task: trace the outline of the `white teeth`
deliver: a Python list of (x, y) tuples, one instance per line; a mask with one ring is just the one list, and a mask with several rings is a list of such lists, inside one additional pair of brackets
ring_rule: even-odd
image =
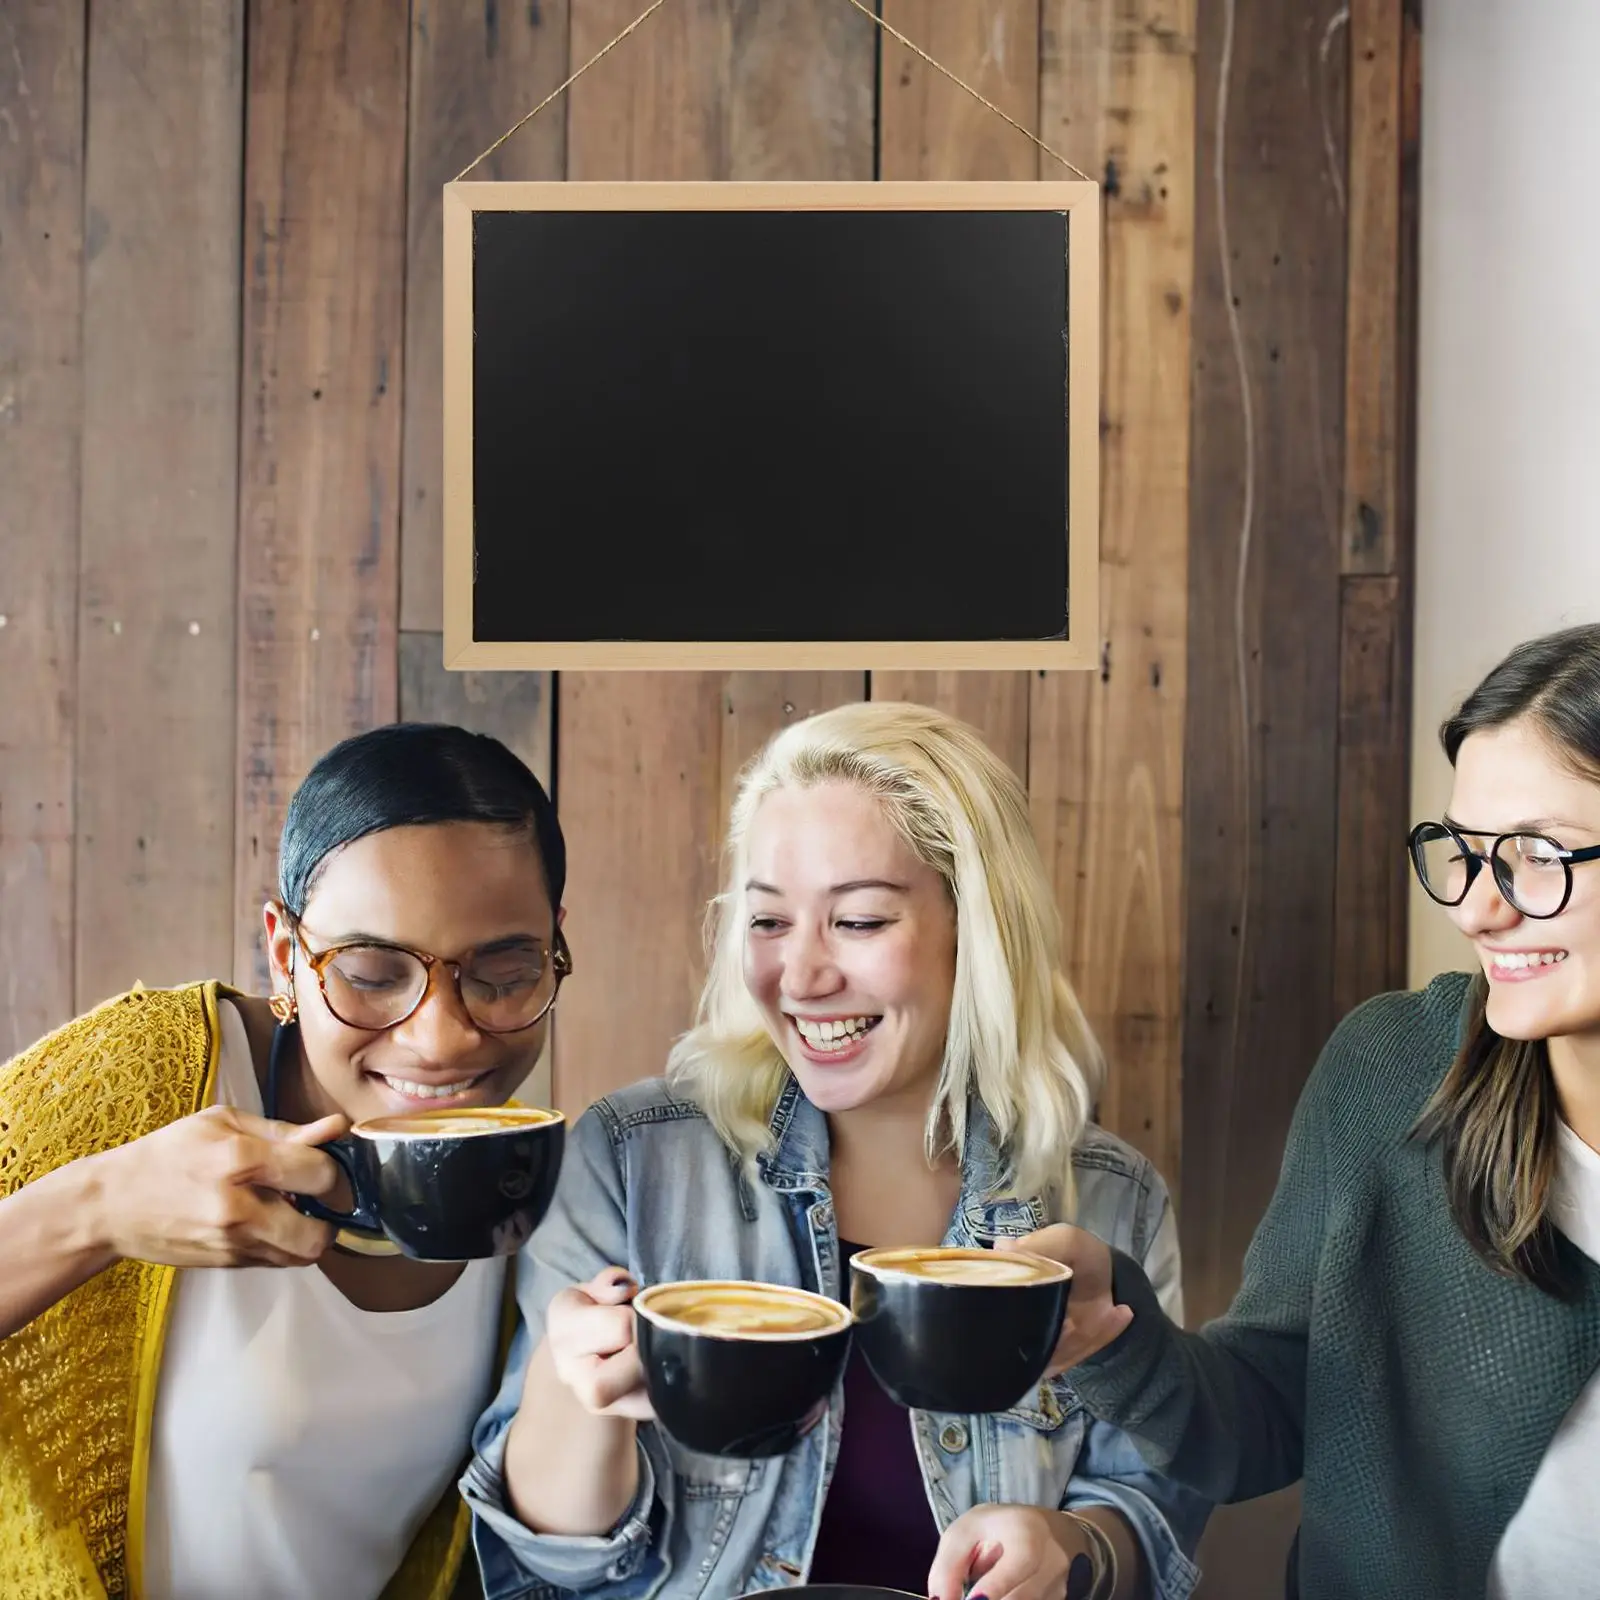
[(1565, 959), (1566, 951), (1547, 951), (1543, 952), (1494, 952), (1491, 956), (1491, 963), (1495, 968), (1505, 970), (1519, 970), (1556, 964)]
[(802, 1036), (814, 1049), (841, 1049), (862, 1036), (876, 1024), (879, 1018), (870, 1016), (860, 1016), (852, 1018), (817, 1021), (796, 1017), (792, 1019)]
[(397, 1092), (408, 1097), (421, 1100), (453, 1097), (469, 1089), (479, 1081), (482, 1075), (468, 1080), (446, 1085), (428, 1085), (413, 1081), (382, 1075), (385, 1082)]

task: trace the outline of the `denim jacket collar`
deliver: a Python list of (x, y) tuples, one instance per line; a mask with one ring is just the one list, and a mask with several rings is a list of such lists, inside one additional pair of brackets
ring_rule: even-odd
[[(962, 1163), (962, 1187), (946, 1244), (972, 1245), (1002, 1237), (1020, 1237), (1045, 1225), (1046, 1213), (1042, 1199), (995, 1196), (1003, 1165), (992, 1118), (979, 1098), (970, 1096)], [(757, 1157), (757, 1168), (766, 1186), (781, 1192), (828, 1193), (830, 1156), (826, 1117), (803, 1094), (796, 1079), (790, 1074), (769, 1118), (772, 1150)]]

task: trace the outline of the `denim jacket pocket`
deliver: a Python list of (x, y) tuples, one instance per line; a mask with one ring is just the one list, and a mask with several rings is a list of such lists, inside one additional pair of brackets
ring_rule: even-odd
[(1082, 1409), (1082, 1403), (1063, 1374), (1047, 1379), (1007, 1411), (1000, 1414), (999, 1421), (1013, 1423), (1040, 1433), (1053, 1434)]

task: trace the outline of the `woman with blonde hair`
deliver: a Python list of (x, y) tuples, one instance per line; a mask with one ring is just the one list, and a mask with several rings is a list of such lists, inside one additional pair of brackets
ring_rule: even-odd
[(575, 1125), (554, 1209), (527, 1249), (518, 1291), (523, 1323), (501, 1393), (479, 1426), (465, 1484), (489, 1600), (536, 1591), (683, 1600), (825, 1581), (884, 1584), (952, 1600), (969, 1591), (996, 1600), (1188, 1596), (1198, 1576), (1189, 1558), (1208, 1505), (1147, 1469), (1121, 1432), (1089, 1420), (1067, 1384), (1052, 1378), (1007, 1413), (963, 1417), (899, 1411), (853, 1356), (825, 1417), (784, 1456), (766, 1464), (690, 1455), (653, 1424), (628, 1305), (639, 1283), (714, 1278), (788, 1283), (842, 1299), (848, 1259), (861, 1247), (985, 1243), (1068, 1218), (1105, 1235), (1141, 1262), (1171, 1315), (1181, 1316), (1178, 1252), (1166, 1186), (1147, 1160), (1091, 1122), (1102, 1059), (1060, 963), (1060, 925), (1018, 780), (967, 725), (919, 705), (870, 702), (827, 711), (779, 733), (744, 772), (727, 831), (727, 879), (709, 917), (709, 969), (695, 1024), (670, 1053), (666, 1074), (600, 1100)]

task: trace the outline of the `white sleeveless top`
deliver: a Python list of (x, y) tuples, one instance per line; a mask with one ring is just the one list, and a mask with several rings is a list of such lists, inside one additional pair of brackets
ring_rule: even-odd
[[(406, 1312), (366, 1312), (352, 1305), (318, 1268), (183, 1269), (177, 1275), (155, 1401), (145, 1526), (144, 1589), (152, 1600), (375, 1600), (398, 1566), (418, 1529), (460, 1470), (473, 1426), (491, 1396), (499, 1331), (504, 1262), (472, 1261), (446, 1293), (431, 1305)], [(259, 1115), (261, 1099), (241, 1018), (233, 1004), (224, 1002), (218, 1101)]]
[[(1488, 1600), (1576, 1600), (1595, 1593), (1600, 1560), (1600, 1374), (1586, 1383), (1546, 1450), (1523, 1503), (1506, 1528), (1490, 1569)], [(1562, 1121), (1558, 1121), (1559, 1153), (1550, 1214), (1555, 1225), (1590, 1258), (1600, 1262), (1600, 1157)]]

